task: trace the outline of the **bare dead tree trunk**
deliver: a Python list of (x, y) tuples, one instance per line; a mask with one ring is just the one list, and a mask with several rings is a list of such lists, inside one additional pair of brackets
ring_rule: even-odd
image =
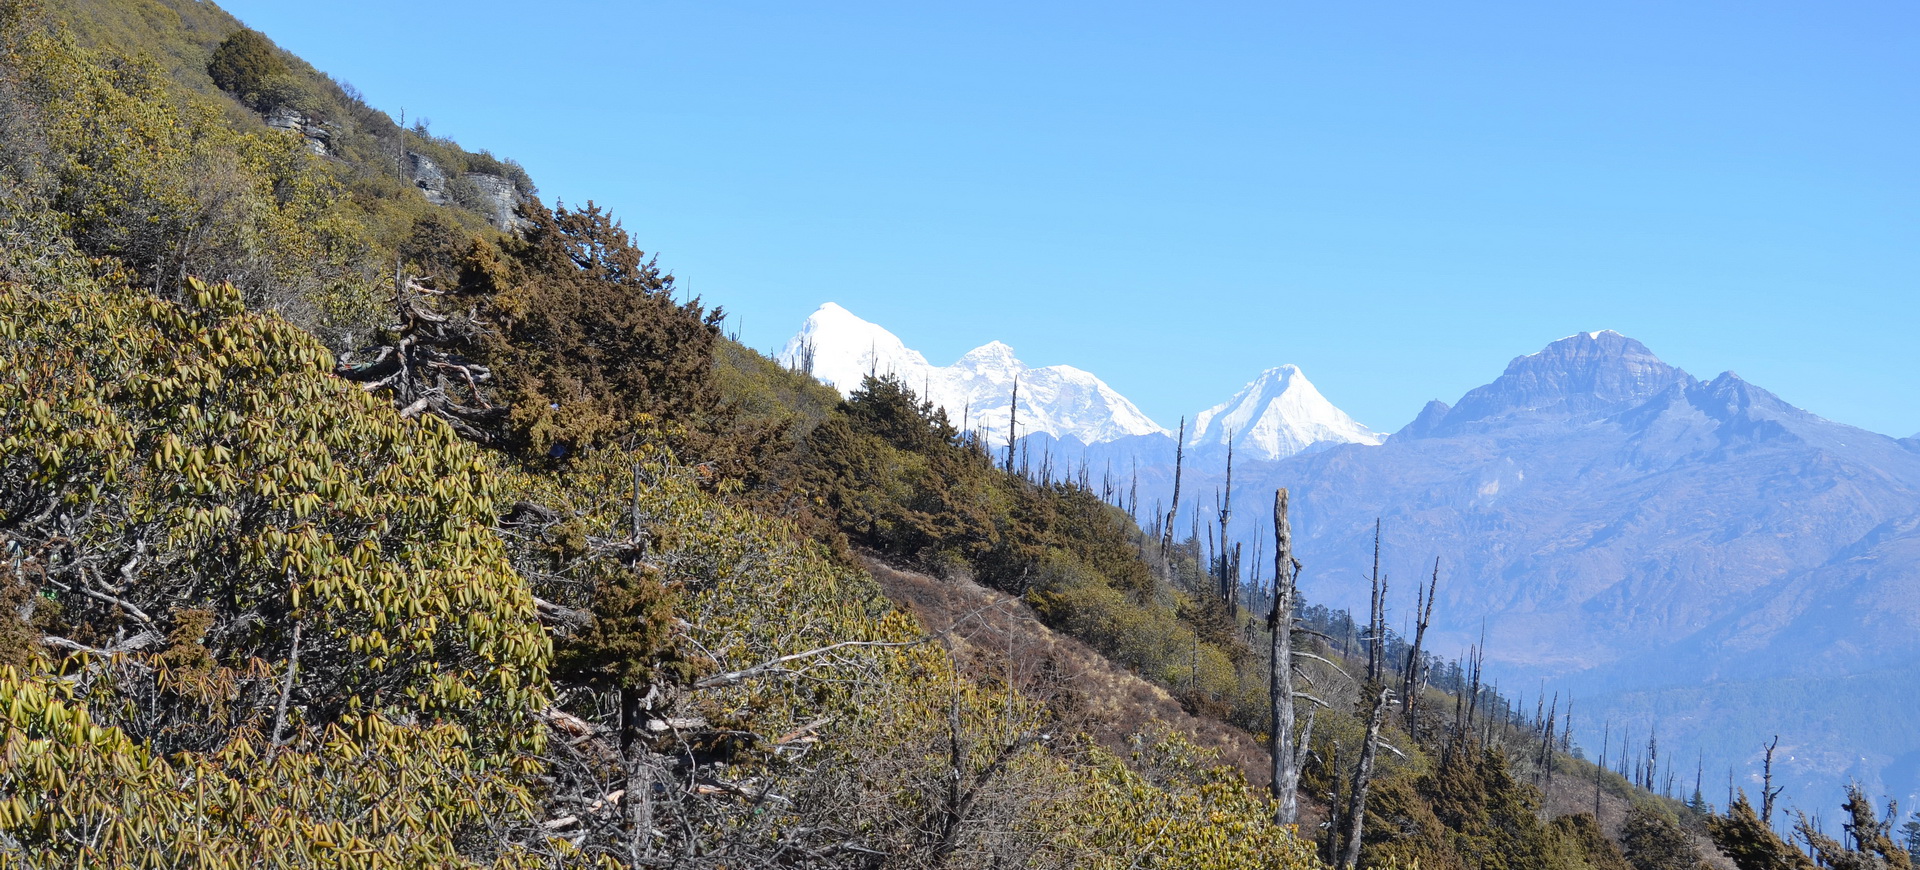
[(1138, 475), (1137, 471), (1138, 461), (1136, 456), (1132, 461), (1132, 470), (1127, 509), (1128, 515), (1138, 521)]
[(1014, 471), (1017, 422), (1018, 380), (1017, 375), (1013, 382), (1009, 411), (1008, 443), (1006, 461), (1006, 472), (1011, 475)]
[(1228, 567), (1229, 585), (1229, 594), (1227, 602), (1229, 614), (1237, 623), (1238, 619), (1238, 606), (1240, 602), (1241, 586), (1240, 580), (1242, 552), (1242, 545), (1239, 541), (1232, 545), (1231, 562)]
[(1424, 635), (1430, 624), (1440, 563), (1437, 557), (1430, 584), (1423, 597), (1418, 599), (1416, 605), (1417, 620), (1413, 643), (1409, 654), (1403, 682), (1403, 705), (1408, 735), (1416, 735), (1416, 711), (1421, 685), (1421, 674), (1424, 664), (1422, 660), (1422, 650)]
[(626, 767), (625, 797), (622, 801), (627, 812), (629, 861), (632, 866), (643, 866), (650, 856), (653, 821), (653, 786), (650, 753), (643, 740), (645, 711), (647, 702), (641, 692), (631, 686), (619, 689), (621, 714), (620, 731), (621, 755)]
[(1184, 450), (1184, 418), (1182, 416), (1176, 442), (1176, 464), (1172, 502), (1165, 516), (1165, 521), (1162, 528), (1161, 556), (1163, 576), (1171, 578), (1171, 552), (1173, 541), (1173, 525), (1178, 513), (1182, 477)]
[(1772, 768), (1773, 758), (1778, 745), (1778, 737), (1776, 734), (1765, 749), (1765, 756), (1763, 768), (1763, 779), (1761, 820), (1767, 827), (1771, 829), (1771, 818), (1775, 800), (1783, 789), (1775, 789), (1772, 785)]
[(1470, 683), (1466, 715), (1466, 724), (1469, 732), (1473, 726), (1481, 691), (1482, 667), (1484, 655), (1486, 629), (1484, 622), (1479, 644), (1470, 648), (1469, 653), (1470, 675)]
[[(1689, 802), (1696, 812), (1704, 811), (1703, 781), (1704, 775), (1704, 749), (1697, 750), (1696, 785)], [(1570, 705), (1569, 720), (1571, 717), (1571, 698)]]
[(1540, 763), (1544, 771), (1545, 787), (1550, 792), (1554, 769), (1553, 745), (1555, 737), (1558, 713), (1558, 700), (1556, 692), (1549, 707), (1542, 736), (1540, 755)]
[[(277, 749), (283, 744), (283, 736), (292, 686), (298, 671), (302, 623), (296, 620), (292, 633), (287, 672), (283, 681), (277, 703), (270, 744)], [(291, 576), (291, 568), (287, 571)]]
[[(1207, 537), (1206, 544), (1207, 573), (1210, 578), (1214, 579), (1217, 585), (1219, 573), (1218, 564), (1220, 556), (1215, 544), (1214, 534), (1215, 530), (1213, 522), (1209, 521), (1206, 526)], [(1216, 490), (1216, 499), (1219, 494)]]
[(1386, 586), (1379, 569), (1381, 542), (1381, 521), (1376, 519), (1373, 565), (1371, 579), (1372, 583), (1370, 617), (1368, 632), (1368, 682), (1375, 682), (1384, 680), (1384, 642), (1385, 638), (1384, 605)]
[(1270, 699), (1273, 724), (1270, 740), (1272, 772), (1272, 790), (1277, 803), (1276, 824), (1295, 825), (1298, 819), (1297, 790), (1303, 753), (1295, 747), (1294, 732), (1295, 721), (1291, 635), (1299, 564), (1293, 557), (1288, 508), (1288, 490), (1276, 489), (1274, 504), (1275, 551), (1273, 601), (1268, 623), (1272, 634), (1270, 657)]
[(1657, 722), (1650, 731), (1647, 752), (1647, 771), (1645, 788), (1649, 791), (1654, 791), (1657, 787), (1657, 781), (1659, 766), (1659, 755), (1657, 741)]
[(1563, 716), (1560, 731), (1560, 751), (1564, 754), (1571, 755), (1572, 751), (1571, 742), (1571, 733), (1573, 726), (1574, 696), (1570, 691), (1568, 709)]
[(1597, 824), (1600, 820), (1601, 797), (1603, 777), (1607, 769), (1607, 758), (1608, 744), (1610, 740), (1610, 722), (1603, 721), (1603, 738), (1600, 758), (1595, 770), (1594, 785), (1594, 817)]
[(1325, 766), (1330, 782), (1327, 795), (1328, 817), (1325, 823), (1328, 832), (1322, 850), (1323, 860), (1330, 865), (1336, 863), (1340, 858), (1341, 809), (1338, 804), (1341, 777), (1340, 768), (1340, 742), (1336, 738), (1331, 742)]
[(1347, 828), (1344, 853), (1341, 862), (1342, 870), (1355, 870), (1359, 859), (1367, 798), (1379, 740), (1379, 734), (1390, 699), (1390, 690), (1382, 683), (1378, 683), (1376, 692), (1372, 693), (1366, 737), (1353, 777), (1351, 794), (1346, 818)]
[(1224, 495), (1217, 504), (1220, 550), (1216, 571), (1218, 593), (1223, 603), (1227, 604), (1229, 617), (1237, 620), (1237, 614), (1233, 595), (1238, 579), (1230, 574), (1230, 567), (1232, 549), (1228, 538), (1231, 512), (1233, 457), (1232, 433), (1228, 432), (1228, 438)]

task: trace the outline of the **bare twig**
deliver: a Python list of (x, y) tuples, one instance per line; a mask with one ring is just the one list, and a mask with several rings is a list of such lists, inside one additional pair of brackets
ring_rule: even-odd
[(700, 680), (694, 684), (694, 688), (712, 688), (720, 686), (733, 685), (777, 669), (786, 664), (814, 657), (842, 649), (855, 648), (903, 648), (919, 646), (929, 642), (946, 633), (942, 632), (910, 641), (901, 642), (845, 641), (801, 652), (778, 657), (747, 668), (713, 675)]

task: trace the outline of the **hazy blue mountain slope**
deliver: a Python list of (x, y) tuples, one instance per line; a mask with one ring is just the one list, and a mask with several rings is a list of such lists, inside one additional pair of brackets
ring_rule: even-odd
[[(1705, 382), (1664, 364), (1637, 342), (1609, 333), (1586, 333), (1515, 360), (1501, 377), (1450, 406), (1437, 402), (1380, 447), (1345, 446), (1280, 462), (1236, 467), (1236, 487), (1259, 499), (1281, 484), (1292, 488), (1305, 591), (1313, 600), (1364, 608), (1375, 517), (1384, 524), (1384, 560), (1404, 620), (1413, 583), (1425, 580), (1437, 555), (1443, 562), (1434, 648), (1451, 653), (1487, 633), (1492, 674), (1512, 685), (1573, 691), (1584, 698), (1582, 737), (1593, 740), (1604, 717), (1640, 721), (1642, 737), (1658, 717), (1667, 751), (1705, 751), (1708, 765), (1741, 766), (1745, 749), (1780, 732), (1805, 749), (1785, 764), (1796, 778), (1832, 787), (1852, 776), (1902, 796), (1920, 787), (1900, 761), (1920, 751), (1920, 728), (1886, 731), (1867, 687), (1899, 679), (1920, 660), (1920, 457), (1911, 444), (1819, 418), (1728, 372)], [(1811, 701), (1822, 684), (1837, 693), (1825, 704)], [(1739, 715), (1685, 724), (1723, 708)]]
[[(1817, 603), (1867, 583), (1866, 597), (1920, 598), (1905, 587), (1920, 559), (1900, 545), (1902, 523), (1920, 514), (1920, 458), (1892, 439), (1822, 420), (1729, 373), (1704, 382), (1663, 364), (1632, 339), (1602, 333), (1577, 335), (1515, 362), (1499, 380), (1470, 393), (1450, 410), (1435, 406), (1381, 447), (1342, 447), (1238, 472), (1248, 492), (1285, 484), (1294, 488), (1308, 592), (1338, 603), (1364, 602), (1364, 587), (1351, 577), (1370, 560), (1374, 518), (1386, 525), (1386, 568), (1404, 584), (1427, 573), (1435, 555), (1443, 560), (1440, 626), (1457, 642), (1477, 634), (1484, 617), (1491, 639), (1490, 658), (1537, 673), (1580, 671), (1722, 630), (1727, 639), (1713, 649), (1749, 654), (1790, 638), (1802, 656), (1821, 643), (1839, 657), (1863, 629), (1886, 643), (1909, 643), (1920, 626), (1911, 606), (1875, 607), (1872, 624), (1848, 622), (1816, 631)], [(1731, 614), (1744, 614), (1740, 631), (1716, 628)]]

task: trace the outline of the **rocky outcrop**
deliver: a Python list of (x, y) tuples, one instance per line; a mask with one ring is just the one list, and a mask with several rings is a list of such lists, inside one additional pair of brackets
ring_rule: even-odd
[(517, 207), (526, 198), (512, 181), (501, 176), (488, 173), (470, 172), (460, 176), (468, 187), (469, 200), (461, 203), (479, 212), (498, 228), (509, 231), (515, 231), (524, 228), (528, 222), (518, 214)]
[(512, 180), (492, 173), (468, 172), (451, 177), (436, 161), (419, 152), (407, 151), (410, 179), (430, 203), (438, 205), (464, 207), (481, 215), (497, 228), (511, 232), (524, 229), (529, 223), (518, 214), (518, 206), (528, 198)]
[(452, 201), (447, 192), (447, 174), (435, 161), (423, 154), (409, 150), (406, 154), (412, 181), (430, 203), (438, 205), (447, 205)]
[(309, 149), (315, 153), (324, 156), (332, 153), (333, 126), (323, 123), (290, 106), (283, 106), (270, 110), (263, 118), (268, 127), (297, 134), (302, 137)]

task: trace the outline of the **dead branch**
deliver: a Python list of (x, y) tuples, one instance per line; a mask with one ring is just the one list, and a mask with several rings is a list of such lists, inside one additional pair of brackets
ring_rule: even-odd
[(854, 648), (905, 648), (923, 645), (945, 634), (941, 632), (911, 641), (900, 642), (844, 641), (801, 652), (778, 657), (747, 668), (709, 676), (694, 683), (694, 688), (703, 689), (737, 684), (777, 669), (784, 665), (843, 649)]

